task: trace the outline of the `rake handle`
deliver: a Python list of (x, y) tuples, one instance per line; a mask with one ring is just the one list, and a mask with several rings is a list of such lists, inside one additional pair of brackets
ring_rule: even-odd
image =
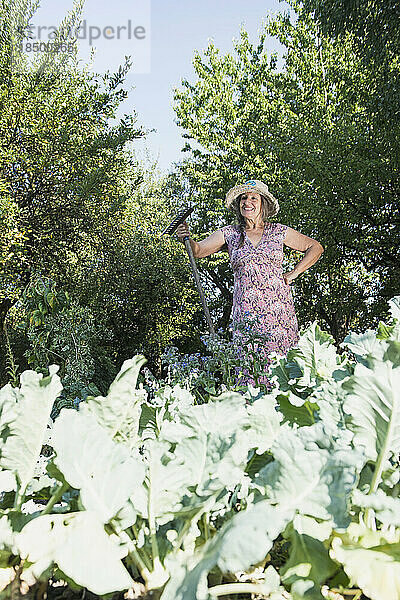
[(191, 267), (196, 286), (199, 294), (206, 319), (210, 333), (213, 335), (215, 334), (215, 330), (213, 325), (209, 311), (202, 288), (195, 260), (191, 246), (189, 236), (186, 236), (183, 241), (188, 254)]

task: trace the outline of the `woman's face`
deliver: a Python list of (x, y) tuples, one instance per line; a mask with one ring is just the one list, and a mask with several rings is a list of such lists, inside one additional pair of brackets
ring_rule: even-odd
[(240, 212), (243, 217), (253, 220), (257, 218), (261, 213), (262, 205), (261, 194), (254, 192), (246, 192), (240, 195), (239, 202)]

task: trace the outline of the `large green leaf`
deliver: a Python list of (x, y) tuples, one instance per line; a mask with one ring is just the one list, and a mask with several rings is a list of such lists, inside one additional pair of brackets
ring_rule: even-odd
[(296, 384), (301, 387), (313, 386), (317, 382), (324, 379), (335, 377), (335, 371), (346, 362), (346, 357), (341, 357), (337, 355), (333, 337), (327, 333), (321, 330), (315, 320), (301, 335), (297, 346), (289, 351), (288, 356), (288, 360), (295, 361), (299, 366), (302, 371), (302, 376), (297, 380)]
[(346, 394), (342, 387), (343, 381), (329, 380), (320, 383), (320, 385), (314, 389), (309, 399), (319, 407), (316, 413), (316, 420), (322, 422), (326, 433), (333, 437), (341, 436), (346, 429), (345, 415), (343, 409), (344, 398)]
[(88, 589), (95, 594), (101, 595), (120, 590), (124, 590), (131, 586), (132, 580), (121, 561), (124, 553), (109, 537), (106, 533), (103, 526), (94, 513), (87, 511), (62, 515), (44, 515), (34, 519), (27, 524), (17, 536), (17, 543), (22, 558), (26, 558), (29, 562), (33, 563), (30, 569), (34, 576), (38, 577), (53, 564), (57, 564), (58, 568), (77, 584)]
[(53, 460), (56, 465), (71, 486), (80, 490), (80, 495), (82, 503), (86, 509), (96, 512), (100, 520), (105, 523), (111, 519), (124, 505), (127, 500), (143, 482), (145, 472), (145, 468), (140, 458), (131, 456), (128, 448), (122, 444), (115, 443), (105, 429), (99, 425), (94, 416), (87, 414), (81, 414), (75, 410), (63, 409), (53, 428), (52, 442), (56, 455)]
[[(284, 536), (291, 541), (290, 555), (288, 560), (285, 565), (281, 568), (280, 572), (283, 583), (292, 584), (299, 580), (310, 580), (315, 584), (313, 593), (316, 598), (322, 598), (320, 587), (337, 569), (337, 565), (332, 560), (329, 556), (328, 550), (322, 542), (330, 537), (331, 527), (328, 523), (319, 523), (313, 519), (300, 515), (296, 515), (292, 523), (287, 526)], [(311, 597), (309, 592), (307, 597)]]
[(283, 419), (283, 415), (277, 411), (277, 404), (274, 398), (268, 396), (264, 396), (247, 406), (248, 418), (244, 431), (241, 435), (247, 437), (246, 444), (248, 448), (255, 448), (257, 454), (261, 454), (270, 449), (274, 441), (279, 434), (280, 428), (280, 424)]
[(379, 489), (374, 493), (367, 495), (357, 489), (353, 491), (352, 499), (353, 504), (364, 509), (372, 509), (377, 519), (387, 527), (391, 525), (395, 527), (400, 527), (400, 498), (396, 497), (387, 496), (383, 490)]
[(333, 520), (337, 528), (345, 528), (350, 522), (347, 508), (350, 494), (356, 484), (362, 456), (355, 450), (334, 445), (331, 439), (324, 431), (321, 423), (310, 427), (304, 427), (297, 430), (281, 427), (281, 434), (273, 446), (271, 451), (275, 460), (263, 468), (255, 479), (255, 483), (271, 500), (279, 505), (319, 519)]
[(239, 513), (229, 520), (214, 537), (194, 554), (192, 558), (182, 565), (173, 573), (161, 597), (162, 600), (197, 600), (202, 597), (207, 598), (207, 574), (216, 564), (223, 573), (244, 570), (264, 559), (271, 548), (274, 540), (283, 530), (293, 516), (292, 511), (284, 511), (276, 507), (271, 506), (269, 502), (262, 501)]
[[(276, 381), (278, 387), (281, 391), (285, 391), (289, 389), (291, 385), (289, 381), (302, 377), (303, 373), (298, 364), (287, 357), (282, 357), (272, 354), (271, 357), (271, 364), (269, 368), (271, 373), (271, 381)], [(293, 353), (293, 350), (288, 351)]]
[(360, 525), (354, 523), (349, 527), (347, 536), (335, 537), (332, 541), (331, 557), (343, 565), (344, 569), (350, 580), (351, 584), (358, 586), (370, 600), (397, 600), (400, 596), (400, 536), (398, 532), (390, 536), (388, 532), (384, 534), (380, 532), (367, 530)]
[(159, 524), (166, 522), (172, 518), (174, 514), (182, 510), (184, 497), (188, 492), (188, 488), (195, 485), (199, 476), (199, 467), (201, 463), (202, 445), (200, 441), (194, 438), (182, 441), (177, 448), (175, 453), (169, 453), (169, 446), (166, 442), (154, 441), (149, 442), (147, 446), (147, 454), (148, 470), (146, 480), (146, 486), (142, 488), (145, 498), (137, 496), (132, 498), (133, 505), (144, 517), (148, 518), (150, 509), (153, 518), (157, 519)]
[(225, 393), (215, 400), (205, 404), (185, 407), (178, 413), (174, 422), (164, 422), (160, 438), (176, 443), (186, 437), (196, 437), (202, 435), (230, 436), (242, 428), (246, 424), (247, 414), (245, 403), (245, 399), (242, 395), (235, 393)]
[(63, 387), (57, 374), (58, 367), (52, 365), (49, 369), (50, 375), (46, 377), (33, 371), (26, 371), (21, 374), (21, 385), (19, 390), (7, 385), (0, 392), (0, 402), (2, 406), (0, 429), (0, 467), (14, 472), (20, 485), (20, 494), (22, 495), (33, 476), (35, 468), (46, 434), (47, 426), (53, 404)]
[(93, 414), (97, 421), (108, 433), (111, 438), (127, 444), (131, 449), (137, 445), (141, 405), (147, 395), (145, 391), (136, 389), (138, 375), (141, 367), (147, 360), (142, 356), (138, 355), (125, 361), (110, 387), (106, 397), (89, 397), (86, 402), (80, 405), (80, 412)]
[[(259, 442), (270, 445), (279, 425), (279, 415), (268, 401), (257, 403), (249, 416), (245, 406), (245, 399), (240, 394), (226, 394), (222, 398), (204, 405), (193, 406), (190, 398), (184, 397), (181, 412), (176, 411), (174, 421), (170, 421), (171, 414), (160, 425), (159, 440), (146, 440), (146, 453), (148, 468), (145, 486), (140, 486), (131, 501), (141, 515), (148, 518), (148, 509), (159, 524), (163, 524), (182, 511), (192, 511), (195, 507), (199, 508), (211, 496), (215, 497), (221, 492), (225, 493), (226, 488), (232, 488), (248, 477), (245, 472), (249, 449), (257, 447)], [(257, 435), (251, 435), (251, 427), (255, 425), (257, 419)], [(265, 436), (263, 440), (262, 430)]]
[(189, 406), (193, 406), (195, 402), (194, 398), (188, 390), (181, 387), (178, 384), (173, 387), (167, 385), (162, 387), (155, 393), (154, 397), (150, 403), (143, 402), (140, 420), (140, 435), (142, 440), (150, 439), (154, 439), (158, 436), (163, 424), (172, 421), (179, 421), (179, 417)]
[(177, 417), (175, 422), (164, 422), (160, 438), (175, 443), (193, 436), (206, 441), (209, 446), (220, 445), (230, 439), (229, 445), (235, 442), (235, 452), (238, 456), (246, 453), (253, 447), (260, 455), (270, 448), (279, 431), (282, 416), (277, 410), (276, 400), (268, 396), (261, 397), (250, 405), (246, 406), (244, 396), (233, 393), (225, 393), (214, 401), (201, 405), (183, 407)]
[(373, 369), (377, 361), (390, 360), (398, 367), (400, 363), (400, 330), (399, 301), (400, 295), (389, 301), (391, 312), (395, 320), (393, 324), (389, 326), (382, 322), (379, 323), (378, 332), (371, 330), (359, 334), (352, 332), (346, 336), (341, 346), (346, 347), (353, 353), (358, 361)]
[(319, 408), (316, 398), (312, 393), (316, 386), (332, 382), (339, 382), (350, 374), (347, 356), (339, 356), (333, 343), (333, 338), (328, 334), (320, 329), (315, 321), (302, 333), (297, 347), (289, 350), (286, 361), (280, 359), (279, 363), (271, 365), (271, 371), (279, 386), (272, 391), (279, 403), (279, 407), (287, 422), (301, 425), (311, 425), (316, 419), (315, 411)]
[(293, 518), (293, 511), (273, 506), (267, 501), (261, 501), (236, 515), (225, 524), (213, 540), (211, 545), (217, 553), (217, 563), (222, 572), (235, 572), (239, 570), (244, 570), (261, 561), (271, 549), (273, 542), (284, 529), (289, 521)]
[(386, 342), (379, 339), (375, 331), (371, 330), (368, 330), (360, 334), (352, 332), (346, 336), (341, 346), (346, 347), (353, 353), (358, 361), (363, 363), (367, 366), (372, 365), (375, 360), (382, 360), (387, 347)]
[[(279, 433), (281, 416), (273, 399), (266, 396), (255, 401), (252, 405), (246, 406), (244, 397), (238, 394), (227, 393), (207, 404), (193, 406), (185, 400), (180, 412), (176, 412), (174, 421), (167, 420), (162, 423), (158, 443), (147, 443), (149, 458), (149, 473), (147, 486), (152, 499), (151, 504), (154, 515), (161, 523), (183, 510), (188, 511), (198, 507), (213, 495), (216, 499), (218, 494), (226, 494), (226, 489), (233, 489), (241, 483), (245, 491), (250, 481), (246, 471), (250, 449), (263, 453), (269, 449)], [(167, 449), (170, 444), (174, 451)]]
[[(289, 395), (286, 391), (284, 394), (280, 393), (277, 394), (277, 400), (279, 404), (279, 409), (284, 418), (284, 422), (286, 422), (300, 426), (312, 425), (314, 421), (314, 417), (310, 409), (311, 408), (308, 402), (306, 401), (300, 406), (296, 406), (289, 401)], [(314, 408), (317, 408), (316, 404)]]
[(160, 438), (172, 444), (177, 444), (174, 454), (174, 462), (185, 464), (188, 471), (187, 482), (193, 476), (192, 482), (198, 493), (207, 495), (234, 486), (247, 478), (245, 473), (249, 449), (256, 447), (261, 437), (261, 428), (265, 433), (265, 442), (270, 445), (276, 428), (274, 424), (279, 421), (279, 415), (272, 415), (272, 409), (260, 404), (254, 411), (264, 412), (263, 421), (260, 416), (259, 430), (256, 437), (251, 437), (251, 427), (255, 417), (247, 413), (244, 397), (238, 394), (225, 394), (222, 398), (204, 405), (190, 406), (180, 412), (177, 422), (164, 422), (161, 429)]
[[(157, 518), (160, 525), (182, 511), (192, 511), (195, 506), (200, 507), (211, 497), (226, 492), (226, 488), (232, 488), (247, 479), (246, 470), (248, 452), (247, 439), (236, 441), (235, 435), (225, 438), (221, 434), (209, 435), (199, 432), (199, 436), (183, 439), (171, 453), (166, 442), (154, 441), (148, 443), (147, 448), (149, 466), (146, 481), (146, 487), (153, 516)], [(140, 506), (136, 502), (137, 498), (132, 498), (133, 503), (143, 515), (147, 516), (148, 504), (142, 502)]]
[(400, 368), (394, 368), (390, 361), (376, 361), (373, 370), (362, 364), (357, 364), (353, 376), (343, 382), (343, 387), (347, 393), (343, 406), (344, 410), (350, 417), (349, 427), (354, 433), (354, 446), (364, 446), (367, 458), (378, 463), (376, 472), (375, 485), (379, 483), (381, 471), (390, 455), (400, 451)]

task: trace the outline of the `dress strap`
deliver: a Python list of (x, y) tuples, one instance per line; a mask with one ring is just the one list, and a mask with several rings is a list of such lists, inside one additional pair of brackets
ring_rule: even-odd
[(286, 233), (288, 226), (280, 223), (273, 223), (272, 225), (274, 226), (272, 230), (274, 236), (277, 240), (278, 241), (283, 244), (283, 240), (285, 239)]

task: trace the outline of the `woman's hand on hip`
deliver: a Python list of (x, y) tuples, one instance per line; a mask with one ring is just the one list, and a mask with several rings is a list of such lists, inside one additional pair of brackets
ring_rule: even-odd
[(176, 230), (176, 234), (180, 241), (183, 242), (185, 237), (189, 237), (190, 235), (189, 229), (187, 224), (186, 221), (185, 222), (178, 226)]
[(286, 284), (288, 285), (296, 278), (298, 274), (294, 271), (293, 270), (283, 274), (283, 278)]

